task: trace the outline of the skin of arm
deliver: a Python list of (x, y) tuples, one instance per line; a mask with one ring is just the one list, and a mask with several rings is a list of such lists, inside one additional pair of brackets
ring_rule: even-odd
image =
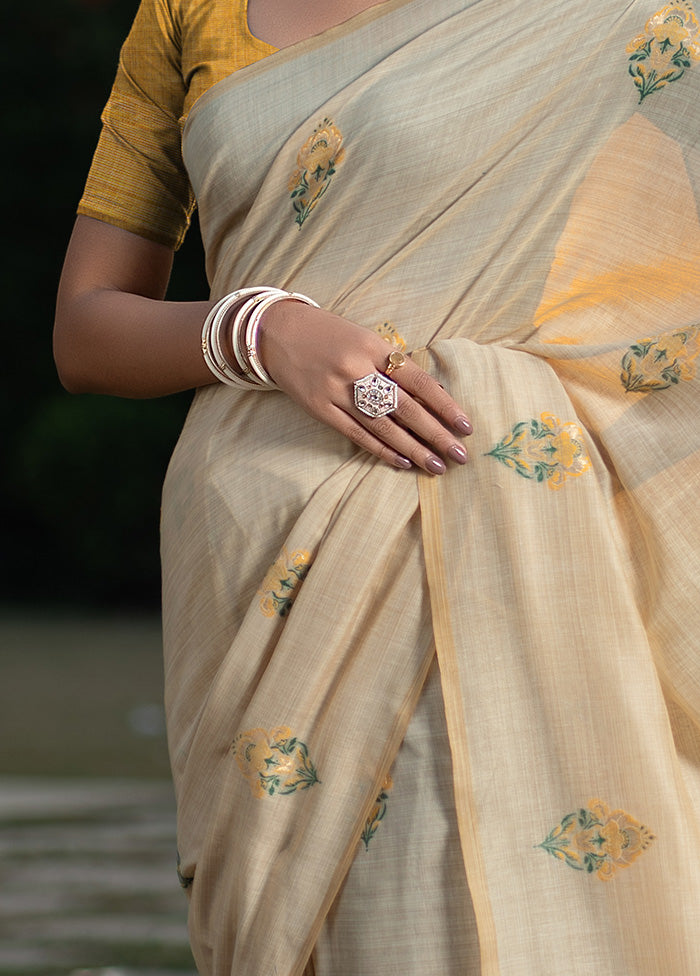
[[(60, 380), (68, 391), (148, 399), (216, 382), (201, 356), (201, 327), (213, 302), (164, 302), (174, 254), (169, 248), (95, 219), (80, 215), (76, 220), (59, 286), (54, 334), (54, 354)], [(291, 300), (272, 305), (261, 320), (259, 350), (268, 371), (278, 386), (308, 412), (371, 453), (398, 467), (410, 467), (408, 461), (433, 474), (443, 474), (446, 459), (463, 465), (468, 455), (456, 438), (472, 432), (464, 411), (434, 379), (409, 360), (394, 377), (401, 387), (398, 409), (390, 416), (373, 420), (357, 413), (352, 401), (352, 380), (387, 366), (387, 345), (378, 335), (333, 314)]]
[(54, 336), (54, 357), (61, 382), (71, 393), (94, 393), (139, 398), (156, 397), (200, 386), (215, 381), (202, 359), (200, 344), (201, 326), (212, 302), (175, 303), (163, 301), (173, 263), (173, 253), (169, 248), (90, 217), (78, 216), (69, 244), (58, 291)]

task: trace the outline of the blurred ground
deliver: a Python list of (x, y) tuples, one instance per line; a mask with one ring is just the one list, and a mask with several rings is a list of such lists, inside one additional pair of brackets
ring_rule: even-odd
[(4, 614), (0, 618), (0, 976), (195, 976), (186, 936), (186, 899), (177, 882), (174, 803), (169, 777), (162, 711), (160, 628), (154, 618), (28, 617)]
[(160, 624), (155, 616), (46, 616), (37, 611), (32, 615), (0, 614), (0, 775), (86, 776), (170, 778), (162, 710), (162, 669)]

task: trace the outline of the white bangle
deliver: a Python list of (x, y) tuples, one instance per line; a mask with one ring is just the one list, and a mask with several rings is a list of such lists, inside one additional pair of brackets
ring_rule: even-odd
[[(229, 361), (224, 351), (222, 343), (222, 331), (225, 326), (228, 313), (232, 307), (252, 295), (261, 296), (272, 293), (286, 294), (277, 289), (253, 287), (240, 289), (221, 298), (208, 313), (202, 328), (201, 346), (204, 359), (211, 373), (221, 382), (227, 385), (246, 390), (262, 388), (258, 378), (253, 376), (246, 362), (235, 355), (236, 362), (244, 373), (239, 373)], [(233, 338), (234, 354), (238, 345), (235, 335)]]
[(219, 300), (208, 313), (202, 328), (201, 346), (204, 359), (210, 371), (220, 382), (230, 385), (239, 385), (230, 375), (231, 368), (221, 348), (220, 331), (225, 312), (242, 297), (241, 291), (225, 296)]
[[(257, 338), (262, 315), (272, 304), (287, 299), (296, 300), (313, 307), (319, 307), (315, 301), (303, 295), (269, 287), (250, 287), (236, 290), (220, 299), (208, 313), (202, 328), (201, 345), (204, 359), (211, 373), (222, 383), (244, 390), (265, 390), (278, 389), (261, 362), (257, 347)], [(238, 304), (230, 331), (230, 346), (236, 366), (229, 360), (224, 349), (224, 333), (227, 328), (230, 310)]]
[(239, 308), (233, 321), (231, 341), (235, 360), (251, 384), (258, 387), (274, 387), (271, 379), (264, 381), (255, 373), (247, 356), (245, 344), (245, 336), (249, 319), (257, 306), (268, 297), (279, 295), (283, 297), (288, 293), (277, 290), (268, 289), (260, 291), (254, 296), (245, 301)]
[(267, 386), (275, 384), (265, 369), (259, 357), (257, 346), (257, 337), (261, 319), (264, 312), (274, 304), (280, 301), (290, 299), (318, 308), (318, 304), (306, 296), (296, 293), (282, 292), (284, 293), (266, 295), (256, 304), (248, 318), (245, 336), (245, 349), (251, 369), (261, 382)]
[(245, 355), (245, 349), (241, 338), (250, 312), (267, 294), (287, 294), (278, 289), (265, 289), (257, 288), (245, 290), (244, 300), (237, 310), (229, 332), (229, 347), (232, 351), (235, 363), (238, 368), (237, 372), (229, 363), (231, 375), (235, 377), (239, 385), (247, 389), (254, 389), (275, 388), (273, 384), (264, 385), (251, 369), (250, 365)]

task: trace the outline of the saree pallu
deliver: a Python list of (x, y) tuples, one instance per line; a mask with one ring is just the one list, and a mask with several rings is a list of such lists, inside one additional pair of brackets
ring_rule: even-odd
[(198, 391), (167, 475), (163, 511), (166, 702), (177, 800), (180, 874), (189, 891), (191, 940), (201, 974), (301, 974), (359, 846), (392, 818), (390, 771), (437, 655), (459, 837), (484, 976), (696, 976), (700, 969), (700, 556), (697, 499), (700, 417), (696, 362), (700, 347), (700, 32), (689, 4), (537, 1), (505, 7), (491, 0), (390, 0), (331, 31), (285, 50), (216, 85), (195, 105), (184, 134), (184, 156), (197, 196), (213, 298), (252, 283), (300, 291), (407, 350), (464, 405), (474, 423), (469, 463), (438, 478), (393, 469), (358, 451), (279, 392), (247, 393), (215, 385)]

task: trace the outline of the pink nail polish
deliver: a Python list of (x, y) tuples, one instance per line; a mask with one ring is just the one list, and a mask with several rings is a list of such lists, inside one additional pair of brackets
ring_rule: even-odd
[(429, 456), (426, 460), (425, 465), (426, 469), (432, 473), (437, 474), (444, 474), (446, 470), (446, 467), (443, 461), (434, 456)]
[(460, 445), (454, 444), (446, 452), (451, 459), (459, 463), (465, 463), (467, 460), (467, 451)]
[(455, 429), (464, 434), (467, 435), (472, 433), (473, 428), (469, 420), (464, 416), (459, 416), (454, 420), (453, 425)]
[(409, 459), (405, 457), (400, 455), (396, 455), (393, 462), (396, 467), (407, 470), (413, 467), (412, 463)]

